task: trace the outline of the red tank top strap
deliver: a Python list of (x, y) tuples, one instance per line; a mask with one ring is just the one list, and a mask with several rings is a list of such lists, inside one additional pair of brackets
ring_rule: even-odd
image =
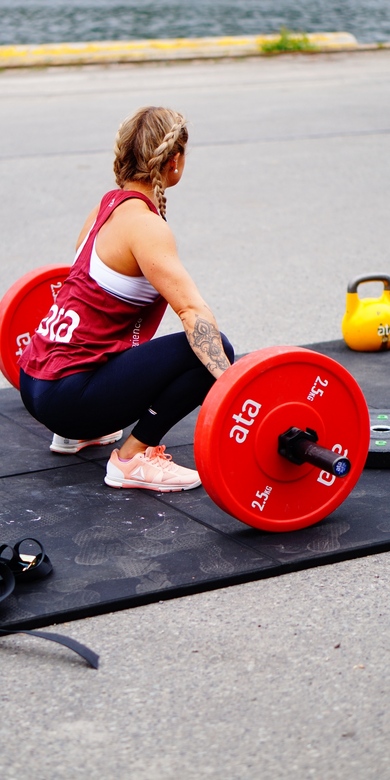
[(144, 201), (151, 211), (158, 215), (160, 214), (152, 201), (146, 196), (138, 191), (124, 190), (113, 190), (115, 191), (108, 192), (102, 199), (97, 217), (93, 229), (96, 233), (115, 209), (119, 205), (126, 200), (131, 199), (138, 199)]

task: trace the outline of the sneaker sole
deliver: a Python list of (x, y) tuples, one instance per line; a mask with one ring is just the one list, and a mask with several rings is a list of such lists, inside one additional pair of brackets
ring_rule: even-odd
[(72, 444), (66, 445), (62, 445), (50, 444), (50, 451), (61, 454), (77, 454), (81, 450), (89, 446), (103, 446), (115, 443), (121, 439), (123, 435), (123, 431), (119, 431), (114, 434), (92, 440), (85, 441), (77, 445)]
[(163, 486), (151, 483), (144, 483), (137, 481), (127, 480), (117, 481), (105, 475), (104, 481), (109, 487), (118, 488), (139, 488), (159, 492), (178, 492), (193, 489), (201, 485), (201, 480), (197, 480), (196, 482), (189, 485), (176, 485), (163, 485)]

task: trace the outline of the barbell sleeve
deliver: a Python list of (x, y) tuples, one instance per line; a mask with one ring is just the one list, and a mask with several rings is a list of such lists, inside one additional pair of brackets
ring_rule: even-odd
[(279, 454), (298, 466), (304, 463), (309, 463), (325, 471), (338, 477), (343, 477), (347, 475), (351, 468), (351, 463), (348, 458), (333, 451), (323, 447), (317, 444), (317, 435), (315, 431), (311, 429), (304, 431), (296, 427), (292, 427), (279, 436), (278, 449)]
[(298, 453), (302, 458), (304, 462), (307, 462), (327, 472), (339, 477), (345, 476), (350, 471), (351, 463), (347, 457), (339, 455), (333, 451), (306, 440), (300, 440), (296, 445)]

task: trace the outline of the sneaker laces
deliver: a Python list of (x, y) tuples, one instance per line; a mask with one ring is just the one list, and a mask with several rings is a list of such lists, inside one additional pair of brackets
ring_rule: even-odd
[(172, 456), (165, 452), (165, 445), (159, 445), (153, 448), (148, 448), (144, 455), (150, 462), (155, 464), (164, 469), (177, 465), (172, 462)]

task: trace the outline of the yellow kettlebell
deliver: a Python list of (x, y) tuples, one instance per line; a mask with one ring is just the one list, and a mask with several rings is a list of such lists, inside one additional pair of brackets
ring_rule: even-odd
[[(346, 310), (342, 322), (342, 331), (345, 342), (351, 349), (364, 352), (386, 350), (390, 348), (390, 276), (378, 272), (377, 274), (359, 276), (350, 282), (347, 289), (346, 304)], [(378, 298), (360, 298), (358, 294), (359, 285), (366, 282), (383, 282), (384, 288), (382, 295)]]

